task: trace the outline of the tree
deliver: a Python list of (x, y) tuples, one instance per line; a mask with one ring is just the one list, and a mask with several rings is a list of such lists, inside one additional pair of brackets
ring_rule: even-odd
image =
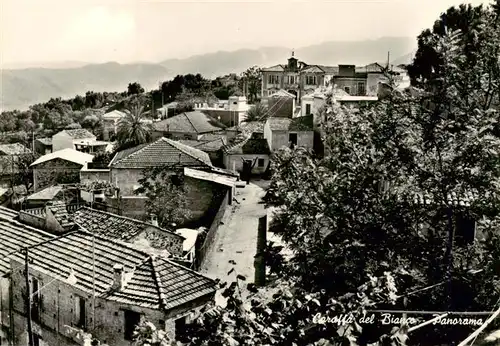
[(102, 135), (103, 131), (103, 125), (102, 118), (96, 115), (87, 115), (83, 120), (81, 123), (81, 126), (86, 129), (90, 130), (94, 135), (98, 136)]
[[(444, 61), (440, 70), (430, 75), (422, 92), (416, 94), (394, 91), (383, 101), (361, 109), (340, 107), (327, 101), (326, 121), (321, 128), (325, 145), (325, 157), (318, 158), (304, 148), (284, 149), (275, 154), (272, 165), (273, 176), (266, 204), (276, 207), (271, 229), (291, 252), (283, 261), (277, 281), (286, 289), (274, 291), (269, 286), (260, 291), (277, 305), (268, 305), (264, 298), (252, 296), (248, 299), (234, 293), (239, 291), (238, 280), (225, 289), (228, 306), (203, 315), (191, 331), (190, 345), (241, 344), (278, 344), (318, 345), (321, 339), (336, 343), (348, 336), (350, 344), (404, 345), (407, 338), (417, 344), (452, 344), (461, 341), (475, 329), (469, 325), (432, 324), (411, 333), (404, 327), (393, 333), (391, 326), (358, 324), (351, 321), (342, 326), (313, 324), (307, 318), (318, 311), (325, 316), (361, 313), (368, 308), (451, 311), (485, 311), (498, 304), (498, 257), (500, 253), (500, 237), (496, 230), (500, 225), (499, 177), (500, 141), (494, 131), (500, 114), (491, 101), (499, 85), (495, 82), (498, 70), (499, 8), (492, 7), (480, 21), (482, 43), (469, 50), (467, 33), (448, 32), (436, 41), (437, 51)], [(482, 235), (468, 246), (461, 229), (466, 218), (474, 219)], [(454, 203), (454, 199), (475, 192), (476, 198)], [(424, 293), (408, 294), (423, 286), (428, 288)], [(401, 301), (400, 296), (407, 296), (407, 306)]]
[(144, 93), (145, 89), (137, 82), (133, 82), (135, 83), (129, 83), (128, 86), (127, 91), (127, 95), (136, 95)]
[(149, 214), (156, 215), (158, 222), (161, 227), (171, 228), (172, 224), (183, 225), (190, 216), (189, 203), (186, 196), (189, 191), (188, 187), (184, 183), (183, 171), (177, 167), (161, 166), (150, 170), (145, 171), (143, 177), (139, 181), (141, 187), (135, 191), (138, 194), (142, 194), (148, 197), (146, 207)]
[[(417, 38), (418, 44), (418, 48), (413, 61), (409, 68), (409, 73), (413, 84), (420, 85), (419, 80), (425, 81), (429, 79), (434, 71), (438, 71), (443, 64), (443, 58), (437, 50), (437, 46), (439, 38), (445, 36), (448, 31), (460, 30), (463, 32), (476, 32), (480, 31), (480, 19), (486, 15), (487, 9), (483, 5), (475, 6), (468, 4), (463, 4), (457, 7), (450, 7), (446, 12), (441, 14), (440, 18), (435, 22), (432, 30), (426, 29)], [(475, 44), (479, 42), (472, 33), (467, 39), (472, 49)]]
[(260, 121), (264, 121), (267, 119), (268, 107), (259, 102), (257, 102), (257, 103), (250, 107), (248, 111), (247, 112), (247, 116), (245, 120), (247, 122)]
[(151, 139), (151, 126), (143, 121), (143, 106), (136, 104), (130, 106), (130, 108), (125, 110), (126, 116), (119, 121), (117, 135), (118, 148), (121, 150), (146, 143)]
[(255, 102), (260, 95), (261, 91), (261, 74), (260, 69), (256, 66), (248, 68), (245, 72), (242, 73), (241, 84), (241, 88), (248, 99), (250, 103)]

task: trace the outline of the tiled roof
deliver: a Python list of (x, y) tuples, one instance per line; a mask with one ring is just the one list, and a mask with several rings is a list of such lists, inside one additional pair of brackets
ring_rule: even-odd
[(52, 138), (39, 138), (35, 140), (41, 143), (46, 146), (51, 146), (52, 144)]
[(252, 136), (247, 138), (241, 142), (232, 145), (224, 147), (224, 152), (228, 154), (252, 154), (269, 155), (271, 152), (267, 140), (263, 138), (258, 138), (252, 134)]
[(236, 131), (240, 132), (246, 137), (250, 136), (253, 133), (263, 133), (264, 131), (264, 122), (257, 121), (253, 121), (251, 122), (242, 122), (240, 125), (232, 127), (227, 130), (232, 131)]
[(63, 189), (63, 187), (59, 185), (53, 185), (55, 186), (50, 186), (46, 188), (34, 193), (26, 198), (28, 199), (26, 200), (46, 200), (48, 201), (54, 199)]
[(51, 204), (47, 206), (54, 216), (62, 228), (63, 227), (64, 229), (68, 229), (75, 226), (75, 225), (72, 218), (69, 214), (66, 207), (66, 203), (63, 201), (53, 201), (55, 202), (51, 202)]
[(41, 230), (27, 226), (15, 220), (17, 213), (5, 207), (0, 207), (0, 273), (3, 274), (7, 273), (10, 269), (10, 258), (6, 256), (14, 251), (20, 250), (22, 248), (36, 244), (49, 239), (54, 238), (54, 236)]
[(179, 114), (173, 117), (154, 123), (153, 126), (156, 131), (176, 132), (193, 133), (204, 133), (218, 131), (227, 127), (212, 117), (200, 111), (193, 111)]
[(18, 155), (31, 152), (32, 151), (25, 146), (20, 143), (13, 143), (11, 144), (0, 144), (0, 154), (7, 155)]
[(93, 158), (93, 155), (81, 152), (70, 148), (59, 150), (55, 152), (44, 155), (39, 158), (30, 165), (33, 166), (55, 159), (60, 159), (71, 162), (79, 164), (83, 166), (88, 162), (92, 162)]
[(210, 159), (207, 153), (200, 150), (170, 139), (165, 138), (161, 138), (154, 142), (134, 148), (128, 149), (123, 152), (118, 152), (108, 166), (118, 168), (147, 168), (165, 165), (173, 165), (178, 164), (182, 166), (212, 166)]
[(199, 136), (199, 140), (202, 141), (210, 141), (220, 139), (224, 141), (225, 142), (227, 141), (227, 137), (225, 133), (207, 133)]
[(113, 110), (113, 111), (103, 114), (102, 117), (105, 120), (111, 120), (120, 119), (124, 117), (125, 117), (126, 114), (124, 112), (117, 110)]
[(304, 116), (292, 119), (288, 118), (270, 118), (267, 120), (272, 131), (313, 131), (313, 118), (312, 114), (307, 116)]
[(89, 231), (96, 234), (119, 240), (128, 241), (141, 233), (148, 228), (154, 228), (159, 231), (164, 232), (177, 237), (182, 241), (182, 237), (173, 232), (153, 225), (148, 223), (107, 212), (93, 209), (87, 207), (83, 207), (76, 211), (73, 215), (75, 221)]
[[(10, 271), (10, 257), (24, 264), (24, 255), (16, 253), (6, 257), (10, 253), (26, 246), (31, 246), (47, 240), (51, 241), (30, 249), (31, 269), (45, 272), (56, 279), (65, 280), (72, 271), (77, 280), (73, 286), (90, 294), (93, 288), (93, 258), (95, 258), (95, 287), (97, 296), (122, 304), (127, 304), (154, 309), (168, 310), (198, 298), (216, 293), (215, 282), (205, 276), (164, 258), (156, 258), (125, 243), (100, 236), (95, 236), (85, 231), (71, 232), (62, 237), (57, 238), (40, 230), (22, 224), (14, 220), (4, 208), (0, 208), (0, 270), (4, 273)], [(123, 265), (127, 281), (123, 290), (112, 290), (113, 276), (113, 267), (116, 263)], [(23, 268), (13, 268), (18, 273), (25, 269)], [(95, 243), (95, 251), (92, 250)]]
[(179, 140), (178, 142), (206, 152), (212, 152), (217, 151), (223, 147), (226, 143), (222, 138), (218, 138), (220, 139), (208, 140), (210, 141), (198, 140)]
[(301, 72), (316, 73), (325, 73), (326, 71), (322, 69), (319, 65), (309, 65), (302, 69)]
[(332, 66), (316, 65), (317, 66), (321, 68), (327, 74), (337, 74), (339, 70), (338, 66)]
[(96, 136), (92, 134), (92, 133), (85, 129), (72, 129), (70, 130), (66, 130), (60, 131), (67, 134), (74, 139), (93, 138), (97, 137)]
[(285, 71), (285, 67), (283, 65), (279, 64), (271, 67), (261, 69), (261, 71), (266, 72), (281, 72)]

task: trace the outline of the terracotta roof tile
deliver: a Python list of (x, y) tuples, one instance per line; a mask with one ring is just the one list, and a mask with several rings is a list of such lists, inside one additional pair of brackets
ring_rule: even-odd
[(199, 111), (192, 111), (179, 114), (173, 117), (154, 123), (153, 126), (156, 131), (174, 132), (195, 133), (199, 134), (204, 133), (218, 131), (227, 127), (212, 117)]
[(107, 212), (86, 207), (84, 207), (77, 210), (73, 215), (73, 217), (77, 224), (96, 234), (119, 240), (128, 241), (140, 234), (142, 232), (149, 228), (154, 228), (171, 236), (178, 238), (182, 243), (183, 237), (170, 230), (158, 227), (148, 223)]
[(71, 137), (75, 139), (90, 138), (92, 138), (96, 137), (96, 136), (92, 134), (92, 133), (85, 129), (72, 129), (70, 130), (66, 130), (60, 131), (67, 134)]
[(147, 168), (165, 165), (174, 165), (178, 164), (182, 166), (212, 166), (210, 159), (207, 153), (200, 150), (170, 139), (165, 138), (161, 138), (154, 142), (117, 153), (108, 166), (115, 168)]
[(73, 221), (73, 219), (69, 214), (66, 207), (66, 203), (63, 201), (56, 201), (52, 202), (47, 206), (54, 216), (55, 218), (64, 229), (69, 229), (75, 225)]
[(269, 155), (271, 152), (268, 143), (266, 139), (255, 136), (255, 134), (251, 134), (253, 135), (249, 137), (240, 142), (224, 148), (224, 152), (228, 154), (250, 154)]
[[(203, 296), (213, 295), (217, 289), (214, 281), (198, 273), (162, 257), (154, 258), (147, 253), (125, 243), (96, 235), (94, 239), (92, 234), (82, 230), (68, 233), (62, 237), (55, 237), (38, 229), (21, 224), (13, 219), (10, 211), (0, 206), (0, 272), (5, 273), (11, 270), (10, 258), (24, 264), (24, 255), (17, 252), (11, 255), (11, 252), (51, 239), (53, 240), (30, 249), (31, 267), (35, 270), (42, 271), (59, 280), (65, 280), (72, 271), (77, 280), (73, 286), (90, 294), (93, 288), (93, 254), (95, 250), (95, 287), (97, 296), (120, 303), (155, 309), (170, 309)], [(123, 265), (125, 274), (128, 278), (124, 289), (117, 291), (111, 289), (113, 281), (113, 267), (116, 263)], [(19, 273), (24, 268), (14, 268)]]

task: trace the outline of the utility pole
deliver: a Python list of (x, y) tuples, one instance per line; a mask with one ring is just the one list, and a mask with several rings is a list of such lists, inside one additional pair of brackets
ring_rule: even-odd
[(27, 314), (27, 329), (29, 341), (29, 346), (34, 346), (33, 339), (32, 329), (31, 302), (31, 297), (29, 277), (29, 249), (27, 246), (25, 249), (25, 274), (26, 288), (26, 292), (27, 298), (26, 296)]

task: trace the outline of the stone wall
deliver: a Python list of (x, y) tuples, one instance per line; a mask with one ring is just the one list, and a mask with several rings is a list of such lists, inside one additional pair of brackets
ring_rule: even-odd
[(215, 239), (216, 234), (223, 218), (230, 198), (231, 198), (231, 194), (229, 190), (227, 190), (222, 199), (215, 215), (205, 237), (201, 239), (199, 237), (196, 245), (195, 264), (195, 271), (202, 267), (204, 261), (205, 261), (207, 253), (209, 253)]
[(45, 229), (46, 221), (45, 214), (36, 215), (32, 213), (24, 211), (21, 210), (19, 213), (19, 217), (20, 221), (31, 226), (41, 229)]

